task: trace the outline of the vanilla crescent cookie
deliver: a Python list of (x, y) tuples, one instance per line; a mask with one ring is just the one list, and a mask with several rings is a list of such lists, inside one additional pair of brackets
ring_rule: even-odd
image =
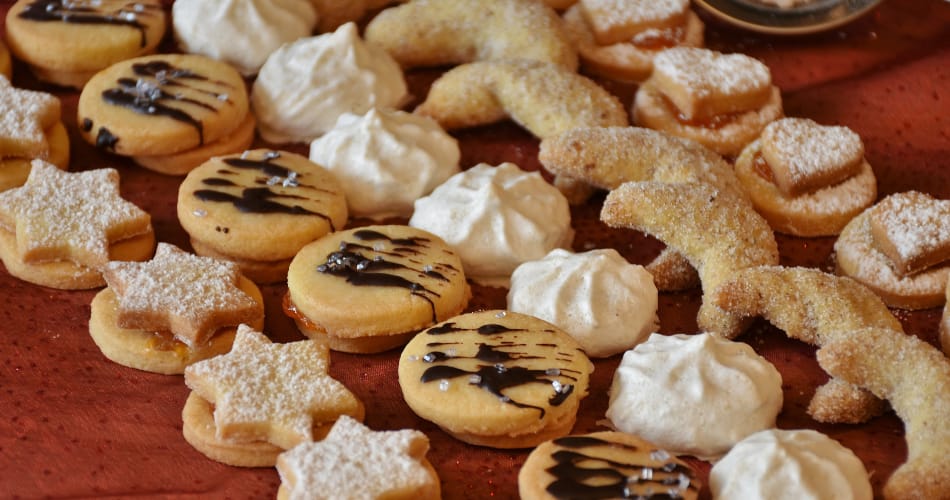
[(799, 118), (783, 118), (770, 123), (764, 130), (760, 138), (746, 146), (735, 162), (735, 172), (756, 209), (777, 232), (806, 237), (837, 235), (849, 221), (874, 202), (877, 195), (877, 182), (871, 167), (864, 158), (864, 148), (859, 136), (846, 127), (820, 125), (811, 120)]
[(330, 360), (328, 346), (308, 340), (285, 343), (273, 343), (263, 334), (246, 325), (239, 325), (231, 352), (189, 365), (185, 370), (185, 383), (192, 390), (183, 409), (183, 435), (190, 444), (211, 459), (231, 465), (250, 467), (273, 466), (282, 450), (325, 437), (336, 420), (345, 415), (362, 420), (364, 413), (363, 404), (342, 384), (328, 374)]
[(923, 309), (942, 306), (945, 300), (945, 290), (950, 277), (950, 201), (936, 199), (924, 193), (910, 191), (890, 195), (852, 219), (842, 231), (834, 246), (837, 273), (854, 278), (878, 294), (888, 306), (909, 309)]
[(431, 421), (456, 438), (468, 443), (496, 448), (530, 448), (548, 440), (568, 434), (573, 427), (580, 402), (587, 394), (590, 374), (594, 367), (577, 342), (559, 328), (534, 317), (512, 312), (489, 310), (457, 316), (421, 332), (404, 348), (399, 361), (399, 383), (406, 402), (417, 415)]
[(188, 364), (226, 352), (230, 349), (238, 325), (244, 322), (261, 329), (264, 319), (263, 298), (258, 288), (249, 280), (241, 275), (233, 264), (187, 253), (167, 243), (159, 243), (154, 258), (146, 262), (111, 261), (107, 264), (103, 273), (108, 286), (93, 298), (89, 323), (90, 335), (106, 357), (121, 365), (155, 373), (180, 374)]
[(767, 124), (783, 116), (780, 90), (772, 84), (770, 72), (767, 66), (753, 58), (742, 54), (724, 54), (703, 48), (677, 47), (665, 50), (655, 57), (653, 74), (638, 88), (633, 107), (634, 122), (639, 125), (694, 140), (723, 155), (732, 156), (738, 155), (744, 147), (758, 137)]
[(366, 27), (365, 36), (367, 41), (385, 49), (405, 68), (466, 63), (480, 60), (520, 58), (543, 61), (558, 65), (570, 71), (576, 71), (578, 64), (577, 55), (570, 43), (561, 20), (551, 8), (538, 1), (528, 0), (413, 0), (405, 4), (389, 8), (376, 15)]
[(402, 345), (419, 330), (460, 313), (466, 306), (471, 295), (458, 255), (438, 236), (417, 228), (395, 225), (377, 225), (336, 232), (307, 245), (299, 251), (290, 264), (287, 279), (288, 290), (283, 308), (305, 335), (316, 340), (329, 342), (331, 349), (347, 352), (380, 352)]
[(688, 464), (661, 448), (637, 436), (625, 433), (608, 431), (579, 435), (571, 435), (544, 442), (531, 451), (521, 468), (518, 477), (519, 496), (524, 500), (536, 500), (586, 498), (652, 498), (656, 497), (694, 500), (698, 498), (701, 484), (696, 473)]
[(155, 52), (166, 30), (166, 16), (160, 0), (19, 0), (10, 9), (6, 17), (6, 40), (13, 55), (27, 63), (34, 74), (41, 80), (79, 89), (97, 72), (117, 62)]
[(179, 222), (188, 234), (196, 253), (236, 262), (246, 276), (258, 283), (271, 283), (285, 280), (290, 261), (303, 246), (331, 232), (342, 229), (347, 220), (346, 200), (341, 185), (329, 171), (299, 155), (282, 151), (258, 149), (226, 156), (215, 157), (190, 172), (179, 188), (177, 209)]
[(33, 159), (42, 159), (64, 170), (68, 167), (70, 148), (69, 139), (61, 118), (61, 104), (58, 98), (48, 93), (15, 88), (6, 76), (0, 76), (0, 109), (4, 110), (4, 119), (0, 124), (0, 191), (20, 186), (27, 180)]
[(145, 260), (151, 256), (155, 245), (155, 237), (149, 214), (119, 195), (119, 173), (113, 169), (101, 169), (72, 173), (62, 171), (55, 166), (40, 160), (33, 160), (29, 177), (23, 186), (0, 192), (0, 257), (10, 274), (28, 282), (59, 289), (87, 289), (105, 285), (101, 272), (109, 260)]

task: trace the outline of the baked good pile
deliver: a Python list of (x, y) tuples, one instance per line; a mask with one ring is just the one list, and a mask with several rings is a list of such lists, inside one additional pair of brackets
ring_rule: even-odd
[[(88, 334), (105, 360), (181, 382), (179, 436), (208, 459), (233, 467), (277, 469), (280, 499), (332, 496), (343, 489), (360, 498), (435, 498), (464, 495), (438, 479), (452, 464), (437, 446), (450, 440), (460, 449), (487, 448), (516, 457), (518, 492), (523, 498), (750, 498), (790, 492), (800, 498), (944, 498), (950, 489), (950, 363), (938, 347), (904, 331), (900, 311), (950, 308), (950, 201), (909, 190), (882, 197), (861, 136), (847, 127), (784, 115), (782, 93), (766, 64), (748, 55), (703, 48), (703, 22), (686, 1), (413, 0), (349, 2), (234, 0), (160, 2), (105, 0), (19, 0), (7, 13), (6, 41), (18, 62), (13, 79), (0, 78), (0, 258), (6, 273), (27, 285), (88, 294)], [(859, 425), (892, 409), (905, 425), (906, 460), (884, 479), (841, 443), (812, 429), (777, 429), (786, 404), (781, 371), (742, 338), (760, 318), (811, 347), (821, 373), (807, 410), (815, 425)], [(353, 381), (377, 371), (392, 380), (411, 425), (391, 428)], [(504, 123), (537, 147), (503, 158), (460, 147), (460, 137)], [(834, 238), (834, 266), (784, 266), (783, 244)], [(590, 231), (650, 236), (655, 253), (591, 246)], [(679, 293), (699, 297), (684, 330), (665, 323), (660, 309)], [(124, 175), (155, 179), (178, 189), (123, 197)], [(66, 37), (75, 40), (51, 62), (27, 49)], [(939, 339), (950, 353), (950, 313), (945, 312)], [(116, 46), (82, 45), (85, 39), (110, 39)], [(352, 373), (333, 368), (335, 358), (346, 359)], [(106, 165), (76, 164), (89, 156), (105, 159)]]

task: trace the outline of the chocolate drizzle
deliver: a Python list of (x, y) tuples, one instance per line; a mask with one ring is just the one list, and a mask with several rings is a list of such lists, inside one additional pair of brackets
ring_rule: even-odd
[(553, 440), (560, 449), (551, 454), (555, 464), (545, 470), (556, 479), (546, 487), (546, 491), (556, 498), (569, 499), (641, 498), (659, 500), (684, 499), (684, 491), (697, 488), (693, 470), (672, 460), (666, 452), (656, 452), (656, 461), (666, 461), (663, 465), (655, 468), (645, 464), (613, 460), (599, 456), (596, 450), (607, 448), (626, 451), (632, 454), (643, 451), (634, 446), (613, 442), (590, 436), (570, 436)]
[(35, 0), (25, 7), (18, 17), (39, 22), (61, 22), (75, 24), (98, 24), (122, 26), (126, 26), (136, 29), (140, 34), (140, 47), (146, 47), (146, 26), (138, 20), (142, 16), (149, 16), (158, 11), (159, 6), (151, 3), (135, 2), (127, 2), (117, 9), (108, 12), (91, 2), (72, 0)]
[(109, 150), (114, 150), (115, 144), (118, 142), (119, 138), (112, 134), (111, 131), (104, 127), (103, 127), (98, 130), (96, 141), (96, 146), (99, 148)]
[[(283, 203), (279, 200), (314, 200), (303, 195), (282, 193), (273, 190), (271, 186), (281, 185), (285, 187), (290, 187), (327, 192), (327, 190), (307, 185), (301, 185), (297, 172), (274, 162), (280, 158), (280, 153), (271, 151), (265, 154), (263, 159), (258, 160), (246, 158), (226, 158), (221, 161), (232, 168), (219, 170), (217, 174), (233, 178), (216, 177), (205, 178), (200, 182), (209, 188), (193, 191), (194, 196), (200, 200), (208, 202), (231, 203), (235, 208), (244, 213), (302, 215), (315, 216), (327, 221), (332, 231), (336, 231), (333, 222), (326, 214), (313, 211), (296, 204)], [(238, 184), (233, 177), (239, 170), (255, 170), (264, 174), (253, 181), (255, 185), (246, 187)], [(210, 189), (212, 188), (239, 188), (241, 193), (235, 194), (233, 189)]]

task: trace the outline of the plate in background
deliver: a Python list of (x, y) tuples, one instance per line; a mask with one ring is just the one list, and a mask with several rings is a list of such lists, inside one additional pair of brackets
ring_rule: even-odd
[(883, 0), (800, 0), (800, 4), (789, 8), (784, 8), (769, 4), (764, 1), (752, 0), (696, 0), (696, 4), (706, 11), (725, 22), (753, 31), (771, 34), (789, 35), (813, 33), (832, 29), (852, 21), (865, 14)]

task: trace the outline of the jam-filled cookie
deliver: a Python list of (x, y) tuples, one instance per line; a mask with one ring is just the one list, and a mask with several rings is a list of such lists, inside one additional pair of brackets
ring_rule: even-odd
[(97, 72), (119, 61), (153, 53), (164, 35), (166, 28), (166, 16), (160, 0), (20, 0), (10, 8), (6, 18), (6, 38), (13, 56), (26, 62), (39, 79), (60, 85), (81, 88)]
[(497, 448), (528, 448), (569, 433), (574, 424), (580, 401), (586, 396), (593, 365), (575, 340), (557, 327), (535, 317), (507, 311), (491, 310), (457, 316), (424, 331), (415, 336), (404, 349), (399, 360), (399, 383), (406, 402), (417, 415), (431, 421), (456, 438), (472, 444)]
[(285, 309), (306, 336), (329, 343), (331, 349), (348, 352), (381, 352), (404, 344), (419, 330), (460, 313), (468, 303), (470, 293), (459, 256), (440, 238), (426, 231), (407, 226), (386, 225), (366, 227), (333, 233), (305, 246), (292, 260), (287, 275), (288, 294), (285, 299)]
[(166, 174), (184, 174), (213, 156), (242, 151), (248, 147), (253, 139), (255, 121), (250, 113), (245, 83), (239, 72), (227, 64), (199, 55), (163, 54), (132, 59), (115, 64), (96, 74), (83, 89), (78, 102), (78, 123), (81, 136), (88, 142), (108, 151), (127, 156), (147, 168)]
[(287, 152), (260, 149), (227, 156), (215, 157), (190, 172), (181, 185), (178, 194), (178, 219), (189, 236), (196, 253), (237, 262), (244, 274), (258, 283), (271, 283), (285, 280), (290, 261), (303, 246), (333, 231), (342, 229), (347, 219), (347, 206), (342, 187), (330, 172), (302, 156)]
[(20, 186), (27, 180), (33, 159), (41, 159), (65, 170), (69, 162), (69, 139), (61, 118), (61, 104), (58, 98), (48, 93), (15, 88), (6, 77), (0, 75), (0, 107), (3, 111), (4, 118), (0, 123), (0, 191)]

